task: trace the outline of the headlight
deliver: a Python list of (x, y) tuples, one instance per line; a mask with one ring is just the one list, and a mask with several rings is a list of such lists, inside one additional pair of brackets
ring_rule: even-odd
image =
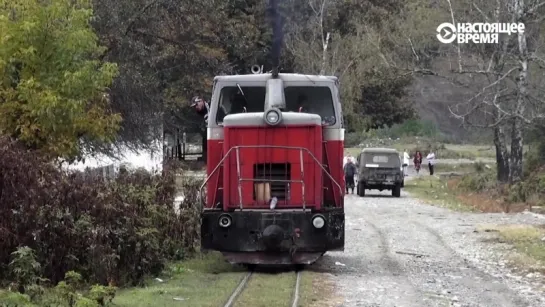
[(313, 216), (312, 222), (313, 226), (318, 229), (319, 229), (323, 228), (325, 224), (325, 220), (323, 216), (319, 215), (318, 215), (314, 217)]
[(221, 215), (219, 219), (219, 226), (225, 228), (229, 227), (232, 223), (232, 220), (230, 216), (228, 215)]
[(271, 109), (265, 112), (265, 121), (270, 125), (277, 125), (281, 120), (281, 111), (276, 109)]

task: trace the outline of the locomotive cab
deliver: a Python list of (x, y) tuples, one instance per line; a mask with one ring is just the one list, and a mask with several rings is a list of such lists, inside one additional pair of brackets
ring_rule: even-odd
[(293, 74), (254, 74), (249, 75), (217, 76), (214, 81), (207, 132), (208, 151), (207, 177), (201, 189), (206, 188), (203, 204), (201, 231), (201, 244), (203, 249), (220, 251), (232, 263), (263, 264), (311, 264), (327, 251), (344, 249), (344, 179), (342, 165), (344, 142), (344, 131), (337, 77)]

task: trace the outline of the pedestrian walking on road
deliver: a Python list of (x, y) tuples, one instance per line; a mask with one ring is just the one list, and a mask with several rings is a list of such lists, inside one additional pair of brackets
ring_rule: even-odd
[(346, 152), (346, 154), (343, 160), (343, 169), (344, 167), (348, 162), (349, 160), (353, 160), (353, 156), (348, 152)]
[(422, 155), (420, 151), (416, 151), (413, 161), (415, 169), (418, 175), (421, 167), (422, 161)]
[(344, 166), (345, 179), (346, 187), (346, 193), (349, 194), (349, 189), (353, 190), (352, 191), (352, 194), (354, 194), (354, 190), (355, 186), (354, 177), (355, 176), (357, 172), (357, 168), (352, 159), (348, 157), (347, 162)]
[(407, 175), (407, 168), (409, 164), (410, 158), (409, 153), (408, 155), (406, 148), (403, 153), (403, 172), (406, 177)]
[(435, 156), (434, 152), (432, 150), (427, 156), (426, 158), (428, 162), (428, 164), (430, 175), (432, 175), (434, 174)]

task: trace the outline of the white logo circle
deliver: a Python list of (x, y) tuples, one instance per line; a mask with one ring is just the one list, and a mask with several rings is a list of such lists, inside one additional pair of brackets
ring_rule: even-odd
[[(454, 42), (456, 38), (456, 27), (451, 23), (442, 23), (437, 27), (437, 31), (438, 33), (436, 37), (441, 43), (445, 43), (446, 44)], [(442, 32), (444, 32), (444, 35), (442, 35)]]

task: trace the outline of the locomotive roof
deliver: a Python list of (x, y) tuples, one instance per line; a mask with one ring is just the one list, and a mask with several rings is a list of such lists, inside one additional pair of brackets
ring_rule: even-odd
[(390, 148), (364, 148), (362, 151), (362, 153), (399, 153), (396, 149)]
[[(295, 81), (330, 81), (334, 82), (339, 79), (335, 76), (312, 75), (289, 73), (280, 73), (279, 78), (286, 82)], [(216, 76), (213, 80), (222, 81), (258, 81), (256, 82), (262, 81), (264, 82), (272, 78), (272, 73), (264, 73), (262, 74), (252, 74), (232, 75), (228, 75)]]

